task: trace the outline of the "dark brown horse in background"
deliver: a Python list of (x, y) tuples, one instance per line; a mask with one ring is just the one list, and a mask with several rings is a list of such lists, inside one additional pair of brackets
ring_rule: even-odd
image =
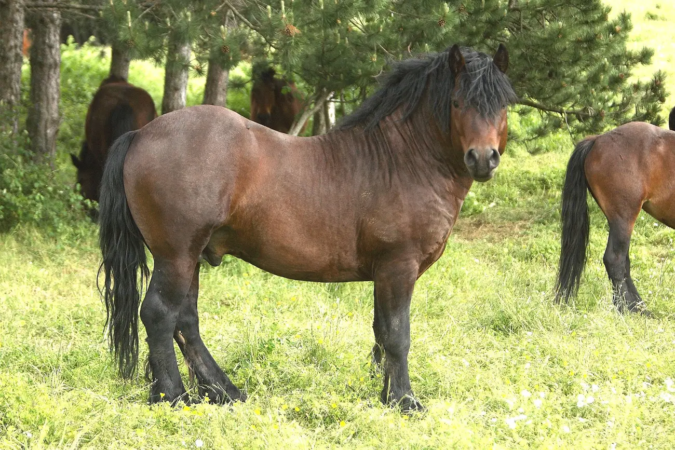
[(85, 137), (79, 157), (71, 154), (71, 159), (77, 170), (77, 181), (81, 187), (84, 198), (99, 202), (99, 189), (109, 148), (117, 138), (129, 131), (139, 129), (158, 116), (155, 107), (153, 100), (145, 90), (130, 84), (123, 79), (111, 76), (102, 82), (88, 109), (85, 126)]
[[(620, 311), (647, 312), (630, 274), (629, 246), (634, 224), (641, 209), (671, 228), (675, 227), (675, 133), (646, 123), (632, 122), (621, 126), (602, 135), (589, 137), (578, 143), (568, 163), (562, 198), (562, 228), (561, 253), (556, 288), (556, 299), (566, 301), (577, 293), (581, 277), (586, 261), (586, 250), (588, 245), (590, 222), (587, 203), (587, 189), (591, 193), (606, 217), (609, 225), (609, 237), (603, 260), (613, 287), (613, 302)], [(675, 129), (675, 108), (670, 117), (670, 128)]]
[(501, 45), (494, 57), (454, 46), (447, 51), (397, 63), (379, 91), (329, 134), (305, 138), (283, 135), (220, 107), (196, 106), (162, 116), (139, 131), (127, 133), (114, 144), (104, 174), (101, 192), (100, 240), (105, 278), (103, 293), (107, 309), (110, 341), (123, 376), (133, 375), (138, 359), (138, 270), (147, 278), (146, 244), (154, 258), (154, 271), (139, 314), (146, 329), (152, 382), (149, 402), (176, 401), (186, 395), (173, 347), (174, 338), (199, 383), (199, 394), (221, 402), (246, 398), (214, 361), (200, 337), (197, 306), (200, 258), (216, 266), (226, 254), (233, 255), (271, 273), (291, 279), (324, 282), (374, 281), (374, 362), (384, 364), (383, 402), (399, 403), (404, 410), (421, 408), (411, 389), (408, 368), (410, 341), (410, 301), (416, 281), (440, 256), (473, 181), (491, 180), (507, 142), (506, 107), (517, 99), (505, 74), (509, 55)]
[(300, 93), (293, 82), (276, 78), (274, 69), (270, 67), (264, 69), (254, 68), (254, 82), (251, 93), (251, 99), (250, 120), (282, 133), (288, 133), (292, 126), (296, 117), (304, 108), (304, 102)]

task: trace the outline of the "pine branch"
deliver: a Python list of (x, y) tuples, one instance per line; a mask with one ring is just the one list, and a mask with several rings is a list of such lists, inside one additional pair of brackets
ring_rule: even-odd
[(69, 9), (89, 11), (98, 11), (104, 9), (104, 7), (99, 5), (79, 5), (63, 3), (57, 3), (35, 2), (28, 2), (24, 4), (26, 8), (35, 9)]
[(527, 106), (541, 110), (547, 112), (551, 112), (566, 115), (574, 115), (586, 117), (593, 117), (596, 115), (592, 108), (587, 107), (582, 110), (567, 110), (563, 108), (547, 106), (536, 102), (524, 99), (520, 99), (518, 102), (519, 105)]

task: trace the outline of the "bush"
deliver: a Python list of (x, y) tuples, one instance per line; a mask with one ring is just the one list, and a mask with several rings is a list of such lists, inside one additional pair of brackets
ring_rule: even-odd
[(7, 232), (19, 224), (36, 225), (48, 233), (60, 232), (62, 228), (70, 226), (76, 221), (86, 220), (82, 197), (73, 187), (63, 180), (62, 171), (54, 170), (50, 164), (36, 164), (32, 161), (26, 134), (13, 137), (9, 133), (0, 135), (0, 232)]

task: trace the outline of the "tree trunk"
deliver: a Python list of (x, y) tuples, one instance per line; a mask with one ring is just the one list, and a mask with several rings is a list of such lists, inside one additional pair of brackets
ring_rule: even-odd
[[(211, 56), (208, 63), (208, 69), (204, 95), (203, 104), (207, 104), (227, 107), (227, 92), (229, 76), (229, 70), (225, 70), (218, 64), (216, 56)], [(235, 27), (236, 23), (230, 10), (225, 14), (224, 22), (224, 26), (229, 30)]]
[(31, 79), (30, 90), (30, 103), (26, 125), (31, 141), (31, 148), (37, 160), (54, 156), (56, 149), (56, 138), (59, 126), (60, 66), (60, 36), (61, 16), (58, 9), (42, 9), (29, 15), (30, 23), (33, 33), (33, 41), (30, 52)]
[(171, 33), (169, 37), (165, 74), (164, 94), (162, 104), (162, 115), (172, 111), (184, 108), (186, 104), (186, 94), (188, 78), (188, 73), (190, 57), (190, 42), (185, 38), (176, 33)]
[(20, 103), (21, 69), (23, 60), (22, 53), (24, 22), (24, 0), (0, 0), (0, 44), (0, 81), (0, 131), (8, 124), (15, 134), (18, 130), (18, 116), (15, 108)]
[(323, 105), (313, 116), (312, 135), (315, 136), (327, 133), (326, 132), (326, 120), (325, 122), (326, 115), (324, 114)]
[(118, 43), (113, 43), (112, 48), (112, 53), (110, 71), (110, 76), (123, 79), (128, 80), (130, 61), (129, 51), (124, 44)]
[(210, 58), (208, 65), (207, 77), (204, 94), (203, 104), (221, 106), (225, 107), (227, 104), (227, 90), (229, 74), (229, 70), (225, 70), (220, 67), (215, 58)]

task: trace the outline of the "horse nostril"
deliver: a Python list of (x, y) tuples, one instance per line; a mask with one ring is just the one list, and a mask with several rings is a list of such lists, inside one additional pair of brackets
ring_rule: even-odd
[(465, 159), (465, 163), (468, 165), (474, 165), (478, 163), (478, 157), (477, 152), (473, 149), (469, 149), (466, 154)]
[(489, 165), (491, 170), (495, 168), (499, 165), (500, 161), (500, 155), (498, 151), (494, 149), (492, 149), (489, 160)]

